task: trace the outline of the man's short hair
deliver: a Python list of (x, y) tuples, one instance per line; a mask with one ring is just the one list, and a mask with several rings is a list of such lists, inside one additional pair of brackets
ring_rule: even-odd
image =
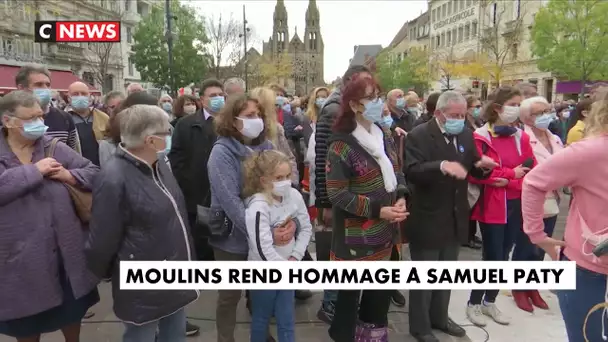
[(218, 80), (216, 79), (207, 79), (202, 82), (200, 88), (200, 96), (203, 96), (206, 90), (207, 89), (213, 87), (217, 87), (223, 90), (224, 90), (223, 84)]
[(449, 90), (442, 93), (438, 98), (436, 106), (436, 110), (444, 110), (448, 108), (450, 104), (456, 103), (457, 104), (464, 104), (466, 107), (466, 100), (462, 94), (456, 91), (451, 91)]
[(15, 82), (16, 86), (29, 87), (29, 79), (30, 75), (35, 74), (42, 74), (46, 75), (50, 80), (51, 76), (50, 72), (45, 66), (37, 65), (26, 65), (22, 66), (15, 77)]
[(224, 89), (226, 89), (233, 85), (237, 85), (243, 89), (245, 89), (246, 85), (244, 80), (240, 78), (236, 77), (233, 77), (226, 80), (223, 85)]

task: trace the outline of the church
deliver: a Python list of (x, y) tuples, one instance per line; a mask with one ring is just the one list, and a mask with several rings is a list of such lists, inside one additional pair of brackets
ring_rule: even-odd
[(289, 39), (288, 13), (283, 0), (277, 0), (273, 18), (273, 32), (268, 41), (263, 43), (263, 55), (267, 58), (274, 60), (286, 52), (293, 66), (292, 76), (279, 82), (289, 94), (301, 96), (306, 95), (317, 86), (325, 86), (324, 75), (324, 47), (320, 27), (320, 14), (315, 0), (309, 0), (308, 7), (305, 14), (305, 27), (303, 40), (298, 34), (297, 29), (293, 37)]

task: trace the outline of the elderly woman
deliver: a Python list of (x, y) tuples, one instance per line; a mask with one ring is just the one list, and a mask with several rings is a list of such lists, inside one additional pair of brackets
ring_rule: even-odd
[(192, 290), (158, 291), (124, 291), (119, 289), (119, 261), (150, 261), (192, 261), (191, 238), (183, 195), (168, 165), (159, 159), (170, 147), (172, 129), (163, 111), (158, 106), (136, 105), (118, 113), (121, 140), (114, 157), (105, 166), (99, 175), (93, 195), (94, 204), (86, 250), (89, 268), (99, 277), (112, 276), (114, 310), (117, 317), (125, 322), (124, 342), (153, 342), (158, 329), (158, 342), (174, 342), (185, 341), (186, 319), (184, 307), (198, 298), (198, 291)]
[(64, 184), (84, 190), (90, 190), (98, 168), (63, 143), (44, 135), (48, 127), (43, 124), (43, 112), (37, 100), (30, 92), (14, 91), (0, 99), (0, 114), (2, 121), (0, 137), (0, 273), (2, 277), (0, 284), (0, 333), (14, 337), (21, 342), (39, 341), (41, 334), (61, 330), (67, 342), (79, 342), (81, 321), (87, 310), (100, 300), (96, 288), (99, 279), (87, 270), (83, 245), (84, 235), (84, 225), (77, 216), (70, 194)]
[[(407, 192), (404, 175), (398, 165), (397, 156), (391, 132), (386, 128), (381, 128), (383, 102), (377, 96), (377, 85), (370, 79), (358, 74), (342, 90), (342, 106), (334, 127), (334, 135), (330, 138), (326, 165), (328, 197), (332, 204), (333, 230), (331, 253), (332, 260), (389, 260), (392, 252), (397, 230), (396, 224), (407, 218), (405, 198)], [(329, 332), (330, 337), (336, 342), (370, 341), (373, 335), (378, 341), (388, 341), (388, 326), (387, 315), (393, 291), (342, 290), (338, 292), (334, 315)]]
[[(556, 115), (548, 101), (544, 97), (536, 96), (523, 100), (520, 105), (520, 119), (524, 126), (524, 131), (530, 136), (530, 143), (532, 147), (536, 161), (540, 164), (550, 158), (550, 157), (563, 149), (563, 145), (560, 138), (550, 132), (548, 128), (550, 124), (555, 118)], [(517, 232), (512, 260), (517, 261), (543, 261), (545, 252), (531, 243), (529, 238), (523, 230)], [(547, 236), (551, 237), (553, 233), (559, 211), (559, 195), (558, 191), (548, 192), (544, 202), (544, 231)], [(524, 291), (534, 306), (543, 309), (548, 309), (548, 305), (542, 298), (537, 290)]]
[(173, 100), (171, 96), (167, 94), (163, 94), (159, 99), (158, 104), (167, 114), (172, 120), (173, 118)]

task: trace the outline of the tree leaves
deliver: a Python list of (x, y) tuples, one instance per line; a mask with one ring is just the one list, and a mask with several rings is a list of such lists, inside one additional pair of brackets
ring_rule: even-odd
[[(199, 82), (206, 73), (210, 63), (209, 57), (204, 47), (209, 41), (206, 34), (204, 20), (196, 15), (196, 11), (184, 5), (172, 2), (173, 14), (177, 19), (172, 22), (174, 27), (173, 54), (173, 74), (175, 78), (174, 84), (177, 88), (195, 82)], [(165, 13), (163, 8), (153, 6), (150, 14), (140, 21), (133, 36), (135, 43), (132, 47), (132, 60), (144, 81), (153, 83), (157, 87), (170, 86), (168, 52), (165, 28)]]
[(605, 79), (608, 75), (608, 61), (605, 50), (608, 45), (608, 2), (599, 0), (550, 0), (547, 6), (541, 9), (536, 15), (531, 34), (533, 54), (538, 58), (537, 63), (539, 68), (544, 71), (549, 71), (567, 79), (583, 81)]
[(376, 64), (376, 75), (380, 84), (385, 91), (389, 91), (393, 89), (404, 89), (415, 88), (418, 93), (423, 93), (428, 89), (430, 77), (428, 63), (429, 59), (428, 54), (424, 51), (413, 50), (404, 58), (399, 62), (393, 52), (386, 50), (378, 55), (375, 60)]

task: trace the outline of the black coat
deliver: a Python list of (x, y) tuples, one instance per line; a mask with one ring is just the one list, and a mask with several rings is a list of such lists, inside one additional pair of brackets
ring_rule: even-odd
[(327, 194), (326, 187), (326, 176), (325, 172), (327, 156), (328, 142), (332, 135), (334, 122), (340, 110), (341, 94), (337, 89), (329, 97), (321, 109), (316, 125), (315, 136), (315, 194), (316, 200), (315, 206), (318, 208), (331, 208), (332, 206)]
[(114, 158), (109, 160), (97, 177), (93, 192), (93, 206), (88, 239), (85, 249), (89, 269), (100, 278), (111, 275), (114, 312), (120, 320), (140, 324), (160, 319), (184, 307), (198, 298), (198, 291), (192, 290), (120, 290), (120, 261), (183, 261), (194, 260), (192, 240), (190, 234), (184, 200), (178, 185), (166, 163), (160, 160), (152, 167), (127, 152), (119, 145)]
[(424, 248), (434, 249), (467, 242), (468, 237), (469, 207), (467, 196), (468, 181), (464, 180), (458, 180), (441, 172), (440, 167), (441, 161), (458, 161), (468, 170), (471, 176), (482, 179), (490, 174), (473, 166), (480, 159), (474, 143), (472, 130), (466, 128), (457, 137), (457, 149), (452, 145), (448, 144), (438, 125), (436, 120), (433, 119), (414, 128), (408, 135), (405, 147), (405, 168), (408, 185), (411, 194), (409, 204), (410, 215), (405, 222), (405, 235), (409, 242)]

